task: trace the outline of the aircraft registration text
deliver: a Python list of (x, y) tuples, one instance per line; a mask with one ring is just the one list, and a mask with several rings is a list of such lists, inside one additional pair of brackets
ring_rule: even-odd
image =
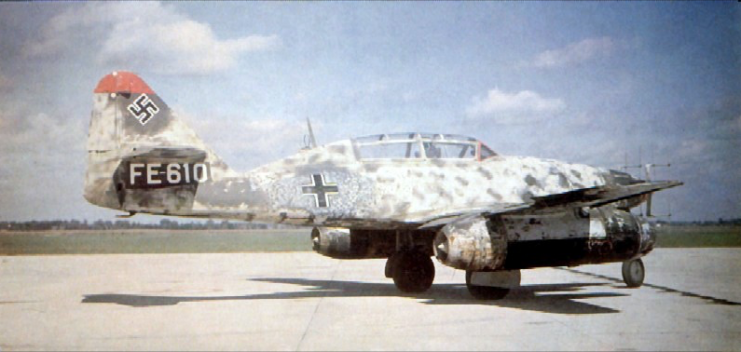
[(125, 177), (128, 188), (155, 188), (186, 185), (201, 183), (208, 181), (210, 177), (210, 167), (209, 163), (202, 162), (200, 163), (129, 163)]

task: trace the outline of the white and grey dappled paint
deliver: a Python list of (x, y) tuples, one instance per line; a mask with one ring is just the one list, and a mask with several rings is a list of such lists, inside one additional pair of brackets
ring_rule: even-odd
[[(528, 157), (511, 157), (493, 154), (482, 159), (483, 144), (474, 139), (447, 135), (408, 134), (395, 141), (423, 147), (423, 143), (467, 143), (477, 153), (470, 158), (436, 158), (423, 153), (417, 157), (369, 159), (360, 157), (359, 148), (374, 137), (340, 141), (301, 151), (294, 155), (243, 173), (234, 171), (198, 138), (192, 129), (182, 122), (157, 94), (135, 74), (128, 72), (114, 72), (101, 79), (95, 91), (89, 132), (85, 198), (96, 205), (128, 212), (197, 217), (208, 217), (317, 226), (342, 226), (354, 228), (385, 229), (441, 226), (440, 220), (464, 215), (491, 214), (516, 211), (521, 214), (547, 213), (551, 208), (600, 205), (628, 199), (630, 207), (641, 203), (637, 196), (681, 184), (677, 182), (661, 183), (645, 183), (619, 172), (582, 165)], [(196, 177), (196, 166), (207, 165), (210, 171), (197, 182), (180, 183), (181, 170), (188, 170), (189, 165), (197, 165), (181, 177)], [(334, 191), (321, 204), (311, 190), (317, 182), (331, 184)], [(136, 105), (145, 101), (154, 105), (146, 123), (139, 115), (146, 107)], [(177, 165), (177, 183), (163, 185), (171, 170), (168, 165)], [(378, 137), (377, 145), (395, 142)]]
[[(320, 142), (391, 131), (427, 130), (476, 136), (504, 154), (531, 155), (615, 168), (623, 165), (625, 152), (634, 165), (642, 148), (644, 162), (672, 163), (672, 168), (659, 170), (662, 179), (683, 179), (688, 185), (662, 193), (654, 203), (660, 215), (671, 201), (672, 220), (712, 220), (735, 217), (741, 213), (741, 164), (736, 162), (741, 144), (741, 82), (738, 58), (739, 9), (733, 2), (701, 3), (360, 3), (129, 3), (0, 3), (0, 128), (0, 220), (71, 219), (113, 219), (115, 212), (89, 206), (81, 196), (90, 87), (106, 72), (124, 67), (139, 72), (157, 83), (158, 90), (232, 166), (244, 170), (292, 154), (299, 148), (306, 116), (312, 118)], [(134, 221), (159, 221), (154, 217), (138, 216)], [(498, 97), (512, 100), (508, 105), (495, 104)]]

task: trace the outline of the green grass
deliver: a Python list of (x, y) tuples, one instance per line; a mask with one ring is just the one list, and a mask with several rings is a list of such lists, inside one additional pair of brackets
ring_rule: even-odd
[(0, 255), (63, 254), (104, 254), (127, 253), (217, 253), (240, 252), (311, 251), (310, 229), (300, 229), (298, 230), (227, 230), (205, 231), (171, 230), (122, 230), (100, 231), (53, 231), (31, 232), (0, 232)]
[[(92, 254), (159, 253), (214, 253), (249, 252), (311, 251), (310, 228), (296, 230), (148, 230), (66, 231), (14, 232), (0, 232), (0, 255)], [(658, 229), (658, 248), (712, 247), (741, 247), (741, 226), (678, 226), (664, 225)]]
[(657, 246), (661, 248), (676, 248), (699, 247), (741, 247), (741, 226), (677, 226), (665, 225), (658, 228), (657, 238)]

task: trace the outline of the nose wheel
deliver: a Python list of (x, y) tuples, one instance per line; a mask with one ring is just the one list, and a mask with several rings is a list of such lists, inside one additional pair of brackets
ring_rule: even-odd
[(628, 288), (635, 288), (639, 287), (643, 284), (645, 276), (645, 268), (643, 263), (641, 259), (633, 259), (635, 260), (624, 261), (622, 267), (622, 273), (623, 279), (626, 284)]

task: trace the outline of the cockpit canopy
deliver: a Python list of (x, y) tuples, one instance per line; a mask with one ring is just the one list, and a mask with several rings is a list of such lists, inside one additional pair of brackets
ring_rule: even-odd
[(386, 159), (413, 159), (417, 158), (438, 159), (458, 159), (481, 160), (498, 155), (477, 139), (465, 136), (448, 134), (412, 133), (397, 133), (367, 136), (352, 139), (361, 160)]

